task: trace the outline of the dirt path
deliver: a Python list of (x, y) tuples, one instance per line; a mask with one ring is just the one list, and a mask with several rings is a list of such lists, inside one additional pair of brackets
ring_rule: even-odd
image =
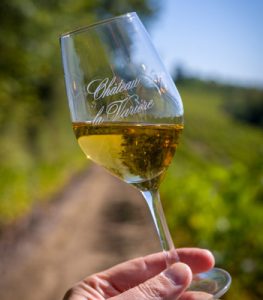
[(61, 300), (65, 292), (72, 284), (88, 274), (104, 269), (118, 262), (159, 250), (159, 244), (147, 209), (143, 199), (137, 191), (108, 174), (102, 169), (92, 166), (89, 170), (73, 179), (51, 204), (38, 208), (32, 215), (19, 225), (19, 229), (6, 232), (2, 237), (0, 244), (0, 300)]

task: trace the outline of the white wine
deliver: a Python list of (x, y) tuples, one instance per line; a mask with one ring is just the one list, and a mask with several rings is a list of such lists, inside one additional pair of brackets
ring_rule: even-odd
[(143, 190), (151, 188), (157, 188), (165, 171), (171, 162), (178, 144), (179, 135), (183, 128), (183, 124), (144, 124), (122, 123), (104, 123), (97, 125), (87, 122), (73, 123), (73, 129), (79, 144), (81, 148), (88, 158), (107, 169), (112, 173), (116, 175), (128, 183), (134, 185)]

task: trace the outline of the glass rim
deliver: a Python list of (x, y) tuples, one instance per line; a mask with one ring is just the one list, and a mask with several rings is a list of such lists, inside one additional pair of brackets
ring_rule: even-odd
[(136, 12), (129, 12), (127, 13), (116, 16), (100, 20), (93, 23), (89, 25), (77, 28), (73, 30), (60, 34), (60, 39), (83, 32), (87, 31), (89, 29), (103, 24), (110, 23), (116, 20), (116, 19), (127, 18), (132, 18), (138, 15), (137, 14)]

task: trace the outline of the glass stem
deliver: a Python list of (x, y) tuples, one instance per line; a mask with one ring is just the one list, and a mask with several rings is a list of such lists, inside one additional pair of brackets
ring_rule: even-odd
[(164, 252), (167, 266), (171, 265), (172, 263), (177, 262), (179, 261), (179, 257), (174, 247), (173, 240), (172, 240), (164, 214), (162, 206), (160, 199), (159, 191), (157, 190), (151, 190), (147, 191), (141, 191), (142, 194), (146, 201), (150, 211), (161, 245), (161, 247)]

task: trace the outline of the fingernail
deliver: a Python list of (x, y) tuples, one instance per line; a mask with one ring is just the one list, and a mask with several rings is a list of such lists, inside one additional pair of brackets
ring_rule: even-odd
[(163, 272), (163, 275), (169, 279), (175, 286), (183, 286), (187, 287), (190, 283), (192, 279), (192, 274), (191, 270), (188, 265), (187, 265), (183, 263), (175, 263)]

